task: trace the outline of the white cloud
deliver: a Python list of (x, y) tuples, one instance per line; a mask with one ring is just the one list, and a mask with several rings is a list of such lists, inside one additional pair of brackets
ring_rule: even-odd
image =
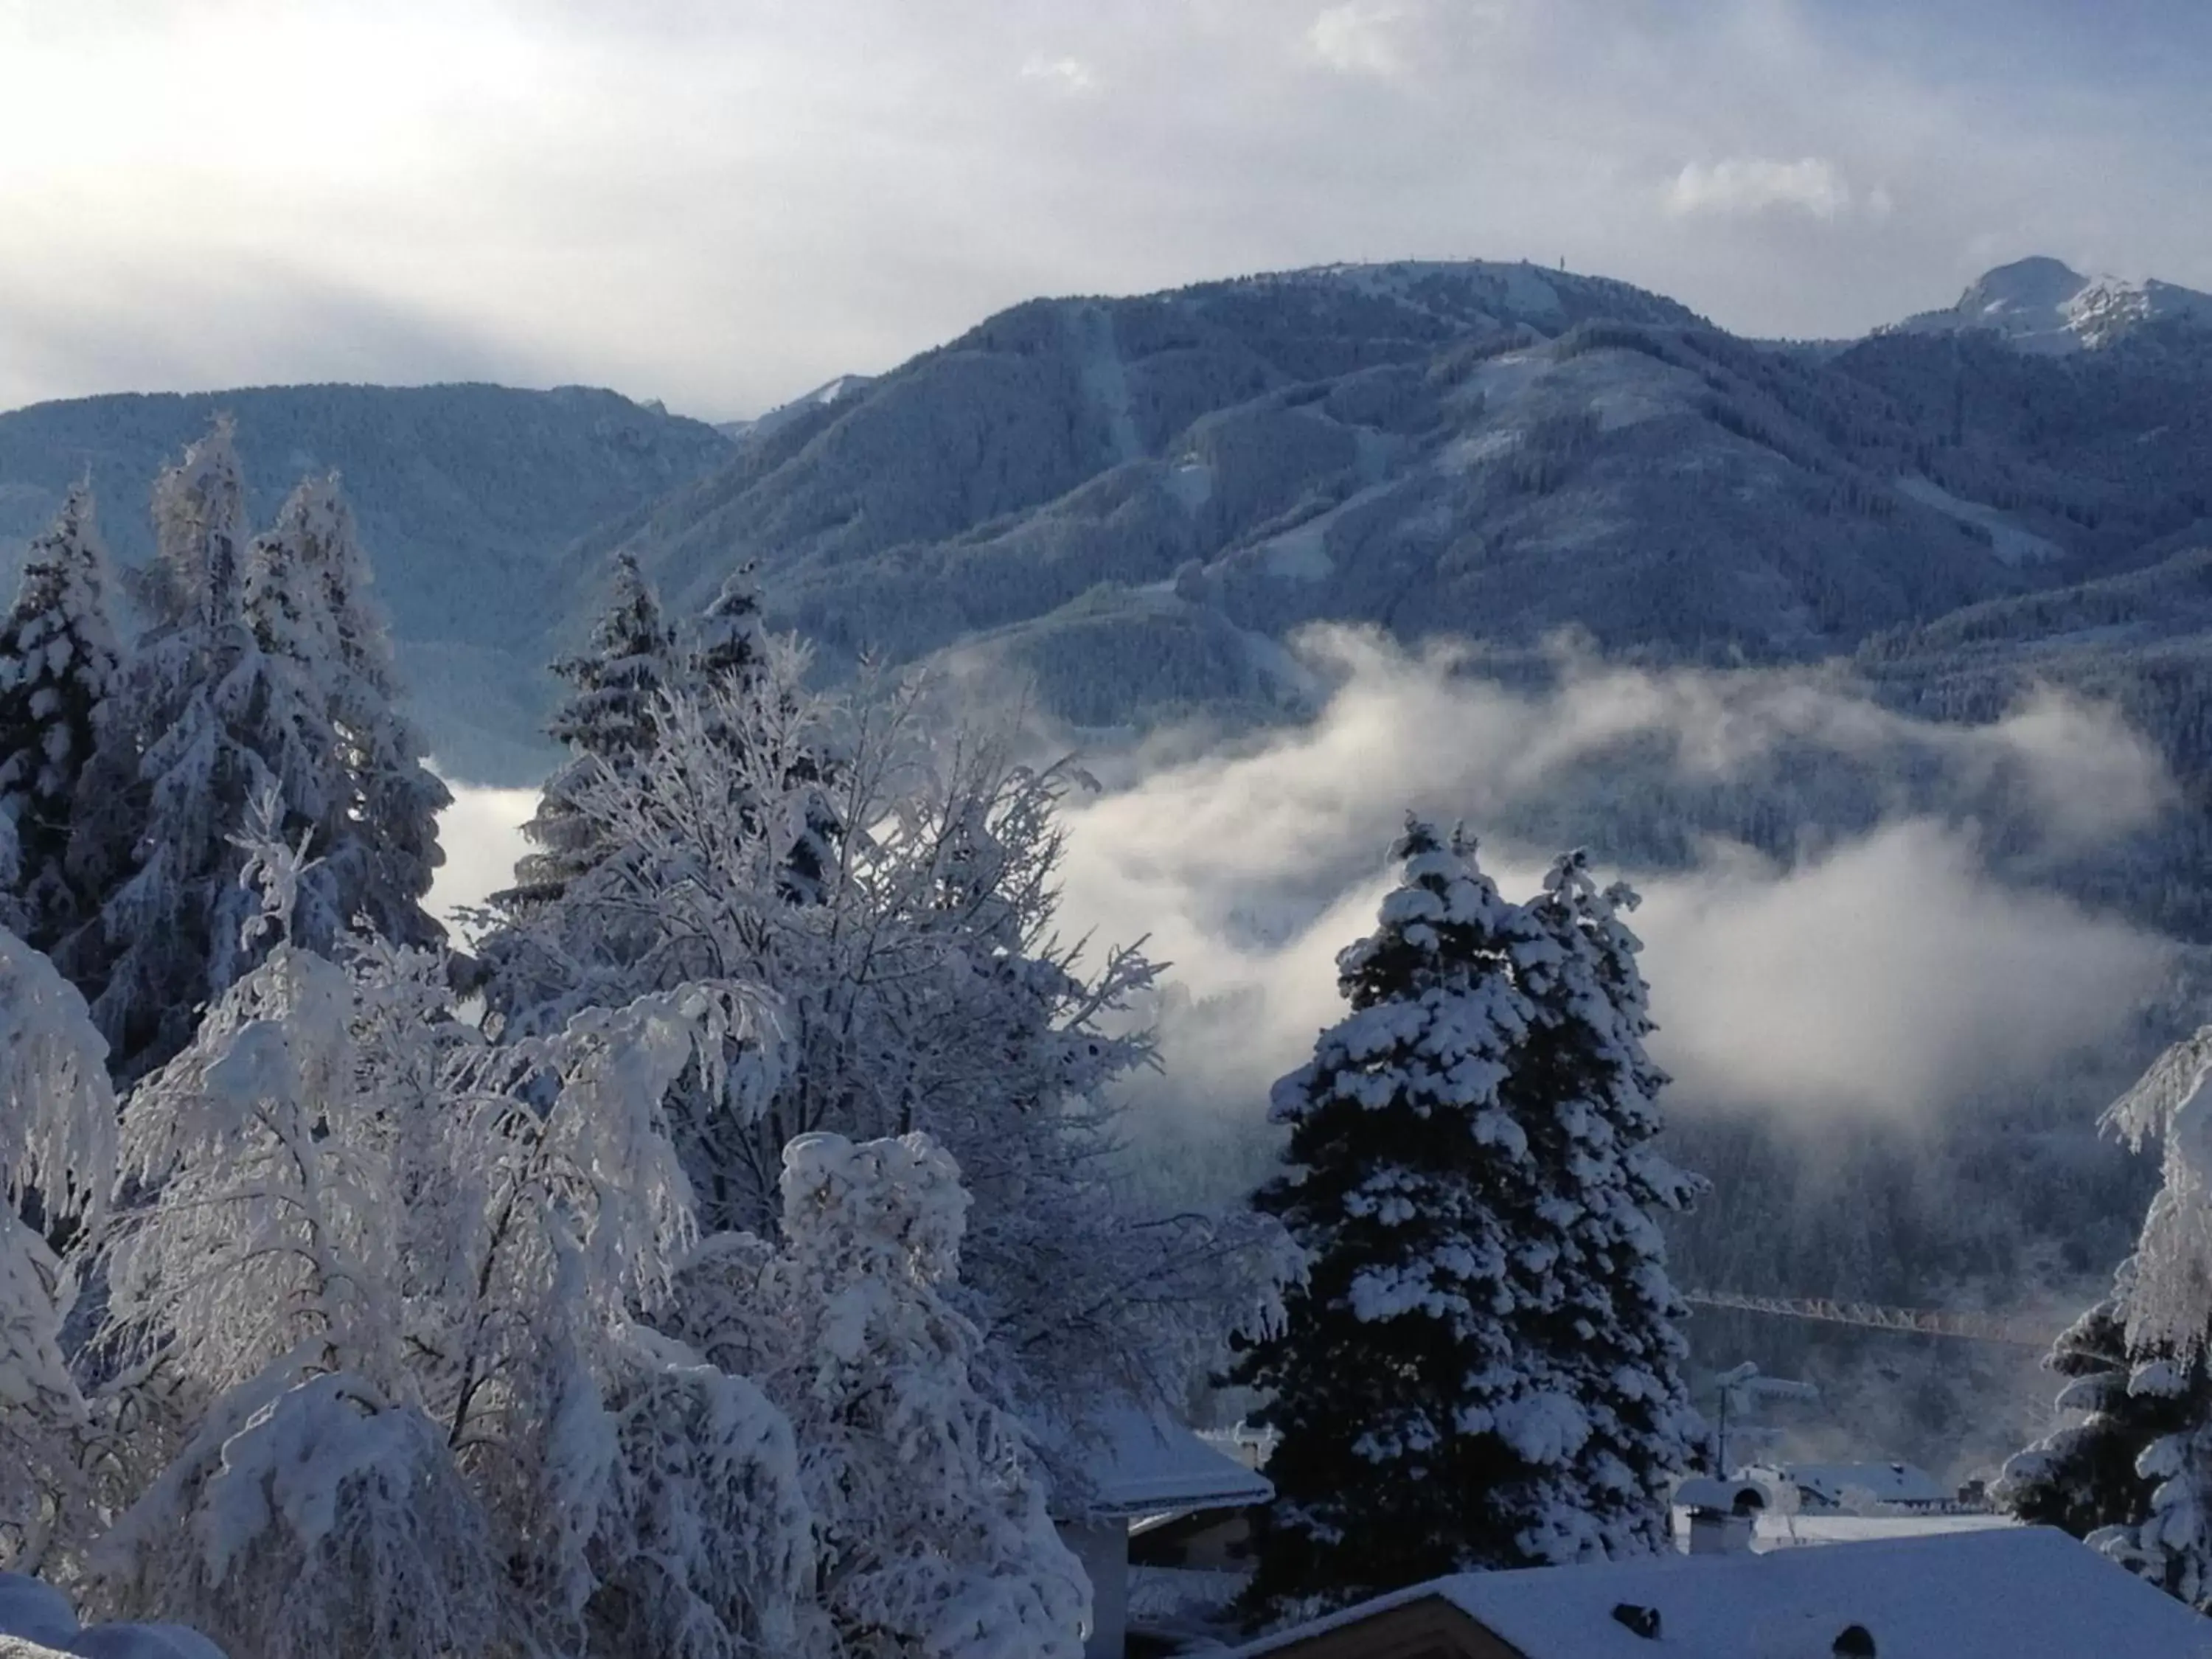
[[(1673, 811), (1654, 794), (1674, 779), (1686, 799), (1739, 780), (1754, 794), (1811, 778), (1838, 790), (1832, 817), (1863, 819), (1866, 803), (1844, 781), (1917, 777), (1921, 793), (1875, 799), (1875, 826), (1809, 847), (1788, 866), (1722, 840), (1708, 843), (1691, 870), (1627, 870), (1648, 901), (1637, 915), (1661, 1030), (1654, 1051), (1678, 1076), (1677, 1103), (1749, 1108), (1789, 1116), (1921, 1114), (1983, 1096), (2116, 1032), (2138, 1006), (2167, 959), (2166, 945), (2022, 883), (2046, 861), (2085, 853), (2154, 818), (2172, 798), (2153, 751), (2105, 712), (2046, 695), (2009, 720), (1975, 729), (1912, 722), (1808, 676), (1572, 667), (1552, 692), (1525, 694), (1458, 674), (1448, 657), (1412, 658), (1367, 637), (1331, 633), (1306, 644), (1342, 684), (1316, 721), (1252, 746), (1145, 768), (1072, 811), (1064, 902), (1069, 925), (1110, 939), (1146, 933), (1197, 1006), (1171, 1012), (1158, 1104), (1182, 1115), (1208, 1103), (1250, 1122), (1273, 1079), (1301, 1060), (1317, 1029), (1338, 1017), (1333, 955), (1369, 928), (1388, 877), (1382, 855), (1409, 805), (1482, 834), (1484, 865), (1510, 895), (1532, 892), (1554, 847), (1506, 833), (1548, 822), (1565, 843)], [(1977, 823), (2037, 851), (2007, 877), (1984, 864)]]
[(1048, 57), (1035, 53), (1024, 61), (1019, 72), (1023, 78), (1049, 82), (1058, 90), (1074, 95), (1089, 92), (1097, 87), (1097, 76), (1090, 64), (1074, 57)]
[(1731, 157), (1711, 165), (1687, 163), (1666, 188), (1665, 199), (1669, 211), (1682, 215), (1711, 214), (1735, 215), (1786, 209), (1831, 220), (1850, 210), (1853, 201), (1850, 188), (1838, 168), (1831, 161), (1810, 156), (1790, 162), (1755, 157)]
[(1407, 66), (1401, 30), (1407, 15), (1401, 6), (1372, 3), (1366, 0), (1351, 0), (1319, 12), (1306, 32), (1305, 46), (1315, 61), (1340, 72), (1389, 78), (1402, 74)]

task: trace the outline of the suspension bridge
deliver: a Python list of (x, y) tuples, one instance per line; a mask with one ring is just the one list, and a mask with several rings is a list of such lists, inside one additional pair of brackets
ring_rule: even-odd
[(1720, 1290), (1686, 1290), (1680, 1293), (1691, 1306), (1808, 1320), (1865, 1328), (1922, 1334), (2048, 1350), (2061, 1327), (2060, 1322), (2028, 1315), (1897, 1307), (1828, 1298), (1766, 1297)]

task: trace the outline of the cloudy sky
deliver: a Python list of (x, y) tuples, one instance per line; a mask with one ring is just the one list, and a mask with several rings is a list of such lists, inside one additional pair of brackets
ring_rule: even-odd
[(0, 405), (98, 392), (325, 379), (601, 383), (711, 418), (751, 413), (842, 371), (880, 369), (1036, 292), (1125, 292), (1299, 263), (1407, 256), (1557, 259), (1665, 291), (1740, 331), (1840, 334), (1949, 300), (1982, 268), (2031, 252), (2212, 289), (2211, 7), (2189, 0), (0, 0)]

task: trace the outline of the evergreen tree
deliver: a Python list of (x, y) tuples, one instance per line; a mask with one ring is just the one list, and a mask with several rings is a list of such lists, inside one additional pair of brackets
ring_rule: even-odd
[[(402, 710), (387, 624), (374, 599), (369, 567), (335, 474), (305, 479), (285, 502), (271, 530), (255, 542), (246, 602), (264, 653), (283, 662), (302, 687), (328, 748), (313, 848), (341, 924), (365, 921), (373, 931), (398, 945), (428, 945), (442, 937), (442, 929), (421, 904), (443, 856), (437, 842), (437, 814), (452, 803), (447, 788), (422, 763), (426, 744)], [(328, 939), (309, 928), (303, 941), (324, 949)]]
[(1635, 960), (1642, 945), (1620, 917), (1638, 899), (1624, 884), (1600, 890), (1581, 852), (1559, 858), (1528, 912), (1540, 933), (1513, 950), (1518, 981), (1536, 1007), (1528, 1038), (1501, 1094), (1534, 1146), (1554, 1201), (1546, 1213), (1557, 1232), (1537, 1249), (1557, 1252), (1542, 1277), (1541, 1336), (1578, 1406), (1588, 1436), (1575, 1455), (1565, 1498), (1553, 1513), (1561, 1530), (1540, 1553), (1554, 1559), (1661, 1550), (1669, 1546), (1672, 1485), (1688, 1465), (1699, 1426), (1680, 1372), (1686, 1346), (1679, 1326), (1687, 1311), (1668, 1279), (1656, 1212), (1684, 1209), (1701, 1184), (1673, 1167), (1650, 1145), (1662, 1127), (1656, 1097), (1668, 1080), (1645, 1054), (1649, 991)]
[(2074, 1379), (2058, 1397), (2058, 1409), (2087, 1414), (2012, 1459), (1999, 1487), (1998, 1500), (2014, 1514), (2077, 1529), (2091, 1545), (2199, 1610), (2212, 1611), (2212, 1026), (2170, 1048), (2106, 1114), (2106, 1125), (2139, 1148), (2154, 1136), (2163, 1141), (2163, 1183), (2147, 1215), (2135, 1255), (2116, 1275), (2114, 1291), (2060, 1339), (2049, 1364)]
[(270, 766), (238, 740), (239, 715), (258, 684), (259, 650), (244, 615), (243, 486), (229, 422), (222, 420), (155, 484), (156, 557), (142, 592), (154, 614), (87, 777), (83, 794), (105, 805), (98, 816), (81, 812), (70, 856), (81, 872), (112, 872), (94, 915), (62, 945), (62, 965), (81, 986), (98, 986), (92, 1007), (115, 1053), (118, 1075), (136, 1078), (189, 1042), (197, 1010), (237, 976), (240, 930), (252, 907), (235, 881), (244, 857), (232, 839), (245, 830), (247, 806), (271, 783)]
[(54, 526), (31, 544), (14, 607), (0, 627), (0, 814), (11, 824), (16, 845), (15, 892), (26, 941), (41, 951), (49, 950), (82, 918), (88, 896), (68, 867), (68, 854), (81, 786), (120, 678), (119, 653), (107, 611), (108, 571), (88, 489), (72, 489)]
[(1308, 1250), (1309, 1276), (1279, 1331), (1245, 1348), (1231, 1376), (1272, 1395), (1259, 1416), (1283, 1435), (1268, 1468), (1279, 1496), (1261, 1529), (1260, 1564), (1244, 1606), (1257, 1619), (1348, 1599), (1445, 1572), (1632, 1554), (1665, 1547), (1671, 1480), (1686, 1466), (1698, 1425), (1678, 1370), (1685, 1349), (1654, 1212), (1680, 1207), (1697, 1186), (1655, 1153), (1660, 1073), (1642, 1046), (1650, 1025), (1634, 938), (1619, 915), (1633, 894), (1598, 890), (1580, 854), (1560, 859), (1530, 904), (1508, 902), (1475, 866), (1473, 843), (1409, 820), (1401, 883), (1383, 902), (1377, 931), (1340, 956), (1340, 984), (1353, 1012), (1319, 1039), (1312, 1061), (1277, 1085), (1272, 1115), (1291, 1127), (1286, 1171), (1255, 1198)]
[(441, 932), (420, 904), (438, 859), (434, 815), (450, 797), (420, 763), (421, 741), (396, 708), (389, 641), (367, 592), (368, 569), (333, 478), (309, 479), (291, 495), (270, 532), (244, 543), (242, 483), (228, 422), (222, 422), (156, 484), (157, 557), (143, 586), (155, 617), (118, 696), (82, 787), (70, 851), (71, 875), (97, 899), (97, 912), (59, 945), (59, 961), (88, 989), (125, 1077), (143, 1074), (189, 1041), (195, 1012), (253, 966), (262, 948), (243, 942), (255, 901), (241, 884), (250, 830), (309, 852), (289, 923), (295, 943), (326, 953), (359, 921), (402, 945), (434, 942)]
[[(738, 750), (775, 741), (763, 726), (787, 727), (798, 716), (797, 684), (805, 665), (803, 653), (797, 660), (798, 672), (782, 659), (798, 647), (774, 642), (765, 630), (762, 598), (753, 568), (749, 562), (731, 574), (700, 621), (688, 664), (690, 692), (699, 699), (706, 735), (716, 744)], [(754, 833), (775, 833), (789, 848), (777, 884), (783, 896), (795, 903), (822, 902), (844, 826), (833, 802), (835, 763), (818, 742), (789, 755), (783, 767), (778, 797), (792, 821), (771, 827), (762, 822), (769, 804), (757, 799), (737, 803), (740, 820)]]
[(701, 691), (740, 690), (755, 684), (768, 669), (770, 647), (763, 617), (762, 597), (753, 566), (748, 562), (732, 573), (701, 617), (689, 658), (689, 670)]
[(1329, 1605), (1448, 1571), (1539, 1563), (1553, 1509), (1550, 1470), (1580, 1447), (1579, 1415), (1534, 1338), (1553, 1254), (1540, 1207), (1551, 1200), (1529, 1136), (1503, 1095), (1537, 1011), (1515, 981), (1511, 953), (1533, 936), (1528, 920), (1475, 866), (1471, 847), (1412, 820), (1393, 854), (1405, 862), (1402, 881), (1382, 902), (1377, 931), (1339, 956), (1340, 985), (1352, 1012), (1319, 1038), (1312, 1060), (1275, 1085), (1271, 1116), (1291, 1128), (1286, 1170), (1255, 1198), (1307, 1251), (1310, 1269), (1279, 1331), (1245, 1347), (1231, 1376), (1269, 1395), (1257, 1418), (1282, 1436), (1268, 1466), (1278, 1495), (1260, 1530), (1259, 1565), (1244, 1605), (1255, 1619), (1282, 1615), (1315, 1601)]
[(2085, 1313), (2057, 1339), (2045, 1366), (2067, 1380), (2054, 1409), (2079, 1416), (2008, 1460), (1994, 1494), (2000, 1506), (2025, 1524), (2057, 1526), (2082, 1539), (2107, 1528), (2130, 1528), (2148, 1516), (2157, 1482), (2137, 1470), (2138, 1461), (2152, 1444), (2212, 1414), (2212, 1395), (2201, 1359), (2185, 1368), (2189, 1385), (2179, 1393), (2130, 1391), (2136, 1364), (2130, 1358), (2126, 1326), (2136, 1274), (2132, 1259), (2117, 1272), (2112, 1292)]
[(524, 829), (536, 849), (518, 862), (516, 886), (500, 896), (510, 905), (539, 904), (558, 896), (568, 883), (601, 861), (611, 849), (601, 827), (579, 799), (605, 768), (625, 775), (657, 742), (659, 704), (676, 661), (675, 634), (665, 620), (657, 595), (640, 571), (632, 554), (617, 555), (611, 600), (592, 630), (586, 651), (554, 664), (555, 672), (571, 687), (571, 694), (549, 725), (549, 733), (568, 746), (572, 758), (545, 784), (538, 811)]

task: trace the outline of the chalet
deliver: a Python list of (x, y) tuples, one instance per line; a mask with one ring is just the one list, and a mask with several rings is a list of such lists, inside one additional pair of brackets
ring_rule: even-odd
[(1063, 1522), (1060, 1534), (1082, 1562), (1093, 1589), (1093, 1623), (1085, 1647), (1086, 1659), (1122, 1659), (1125, 1647), (1130, 1543), (1133, 1528), (1147, 1532), (1212, 1511), (1239, 1511), (1273, 1498), (1273, 1486), (1265, 1477), (1178, 1425), (1131, 1407), (1101, 1413), (1090, 1425), (1096, 1449), (1088, 1511), (1081, 1521)]
[(1621, 1562), (1462, 1575), (1416, 1585), (1236, 1649), (1229, 1659), (2212, 1659), (2212, 1622), (2055, 1528), (2011, 1528), (1757, 1554), (1664, 1555)]

